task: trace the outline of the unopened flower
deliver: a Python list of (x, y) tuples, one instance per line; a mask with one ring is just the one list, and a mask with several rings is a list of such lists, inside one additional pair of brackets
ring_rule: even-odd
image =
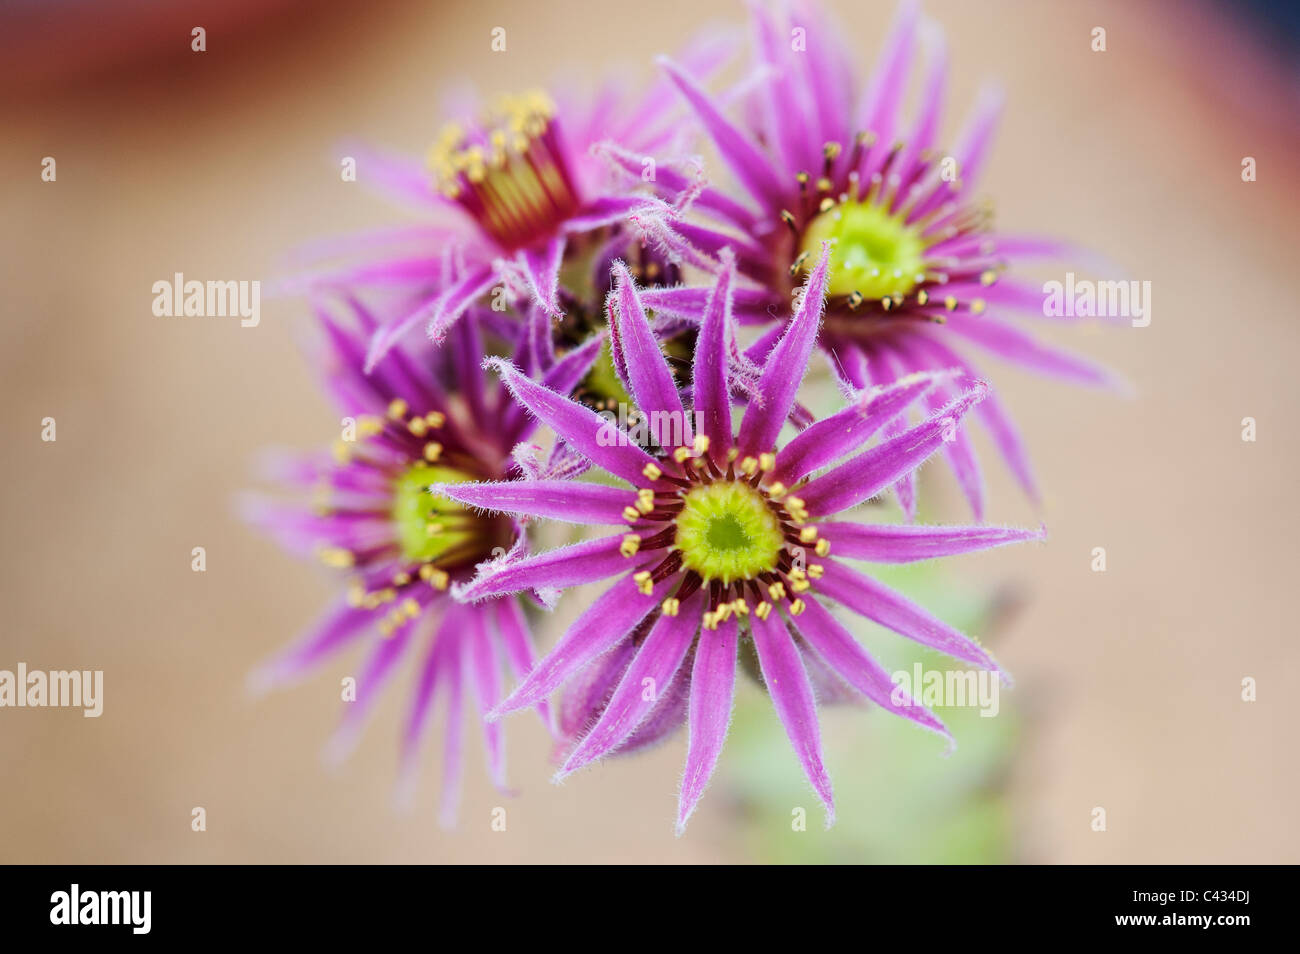
[(733, 430), (728, 361), (733, 270), (724, 268), (710, 296), (694, 355), (691, 415), (656, 340), (634, 282), (623, 272), (613, 312), (630, 391), (641, 412), (678, 425), (659, 429), (668, 442), (656, 452), (610, 436), (611, 423), (502, 360), (490, 361), (519, 402), (592, 464), (633, 485), (631, 489), (584, 482), (536, 480), (450, 484), (436, 489), (456, 501), (485, 510), (593, 525), (624, 525), (620, 532), (493, 567), (455, 590), (461, 600), (483, 600), (532, 588), (559, 589), (609, 578), (612, 582), (492, 715), (535, 705), (571, 679), (586, 680), (565, 702), (589, 698), (593, 719), (571, 712), (565, 723), (591, 726), (562, 763), (562, 776), (623, 746), (652, 741), (684, 718), (689, 722), (689, 747), (677, 821), (684, 827), (716, 764), (730, 716), (739, 642), (752, 641), (768, 693), (810, 781), (833, 818), (831, 783), (824, 770), (811, 669), (824, 668), (882, 707), (946, 736), (944, 725), (926, 709), (900, 697), (885, 670), (868, 655), (825, 606), (833, 601), (926, 646), (987, 670), (998, 669), (978, 644), (842, 560), (846, 557), (903, 563), (1039, 537), (1039, 532), (990, 527), (872, 526), (837, 517), (913, 471), (943, 444), (965, 413), (988, 395), (983, 382), (962, 381), (959, 396), (920, 424), (869, 448), (867, 442), (916, 400), (951, 380), (951, 372), (918, 372), (883, 387), (860, 390), (851, 404), (783, 443), (779, 440), (816, 341), (830, 269), (823, 250), (793, 320), (771, 350), (737, 428)]
[[(478, 564), (508, 565), (527, 553), (520, 526), (509, 517), (477, 511), (429, 492), (430, 486), (472, 481), (508, 481), (525, 474), (540, 476), (548, 471), (516, 446), (536, 427), (481, 370), (483, 348), (475, 316), (460, 323), (442, 355), (427, 345), (415, 353), (398, 344), (366, 374), (363, 370), (366, 342), (376, 321), (354, 300), (355, 327), (346, 326), (323, 312), (325, 384), (344, 417), (345, 432), (331, 453), (290, 458), (280, 467), (282, 482), (305, 497), (302, 502), (250, 500), (250, 518), (294, 552), (313, 555), (350, 578), (345, 594), (301, 640), (261, 667), (253, 684), (264, 689), (294, 681), (342, 650), (366, 643), (370, 650), (330, 750), (339, 757), (354, 745), (365, 717), (404, 664), (414, 669), (414, 685), (401, 745), (402, 788), (409, 796), (422, 740), (430, 724), (435, 697), (445, 698), (448, 713), (443, 754), (441, 817), (446, 824), (455, 816), (462, 765), (463, 699), (468, 690), (481, 714), (502, 700), (504, 665), (520, 678), (534, 666), (531, 638), (519, 600), (512, 596), (464, 606), (450, 597), (450, 587), (471, 578)], [(565, 394), (585, 375), (601, 344), (596, 340), (539, 371), (543, 385)], [(505, 788), (504, 740), (498, 724), (482, 723), (491, 780)], [(582, 468), (560, 448), (548, 469), (570, 474)]]
[[(743, 195), (694, 205), (688, 220), (660, 219), (659, 230), (713, 258), (725, 247), (735, 252), (739, 274), (772, 294), (770, 307), (739, 311), (741, 321), (788, 316), (792, 292), (811, 268), (824, 241), (834, 243), (827, 281), (827, 313), (819, 342), (846, 383), (858, 388), (897, 380), (916, 370), (957, 367), (979, 376), (962, 347), (970, 344), (1004, 360), (1061, 380), (1090, 385), (1110, 383), (1108, 374), (1083, 360), (1043, 344), (1002, 317), (1010, 313), (1044, 315), (1041, 291), (1007, 273), (1021, 262), (1083, 255), (1063, 242), (1010, 235), (992, 228), (992, 206), (971, 196), (987, 159), (1000, 104), (997, 95), (984, 95), (957, 146), (946, 154), (938, 138), (948, 64), (938, 28), (922, 31), (916, 3), (906, 0), (870, 80), (860, 87), (855, 76), (859, 43), (850, 48), (822, 14), (804, 3), (778, 15), (753, 4), (758, 72), (739, 122), (680, 65), (665, 59), (661, 63), (707, 133)], [(1032, 497), (1037, 495), (1025, 449), (1001, 404), (992, 395), (975, 411), (1020, 484)], [(978, 520), (983, 517), (983, 482), (970, 440), (963, 432), (943, 448)], [(905, 124), (902, 106), (920, 32), (925, 32), (930, 54), (915, 118)], [(647, 303), (660, 311), (701, 309), (705, 298), (700, 288), (649, 293)], [(924, 399), (932, 413), (958, 393), (956, 381), (938, 386)], [(913, 476), (907, 474), (897, 488), (905, 512), (914, 514)], [(760, 361), (784, 331), (779, 323), (752, 350)], [(885, 428), (894, 435), (908, 424), (902, 416)]]

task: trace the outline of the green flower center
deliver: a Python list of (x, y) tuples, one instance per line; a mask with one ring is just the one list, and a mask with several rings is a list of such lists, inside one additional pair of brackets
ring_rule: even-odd
[(727, 585), (736, 580), (746, 580), (774, 570), (783, 545), (783, 534), (778, 520), (762, 495), (748, 484), (738, 481), (719, 481), (695, 488), (684, 496), (684, 506), (676, 520), (676, 545), (681, 553), (684, 566), (695, 571), (707, 582), (717, 579)]
[(873, 203), (850, 201), (838, 204), (814, 218), (805, 229), (800, 249), (814, 260), (820, 254), (822, 241), (835, 241), (828, 280), (828, 293), (833, 296), (848, 296), (856, 292), (869, 301), (897, 294), (907, 294), (917, 283), (917, 276), (924, 271), (925, 247), (923, 240), (899, 215), (890, 214), (881, 206)]
[(443, 497), (433, 495), (427, 490), (431, 484), (464, 482), (474, 479), (456, 469), (417, 463), (406, 471), (396, 482), (392, 514), (403, 555), (408, 561), (424, 563), (432, 561), (474, 538), (475, 534), (466, 519), (466, 508)]

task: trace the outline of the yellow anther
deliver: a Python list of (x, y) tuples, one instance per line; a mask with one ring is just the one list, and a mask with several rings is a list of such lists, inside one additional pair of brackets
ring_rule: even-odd
[(446, 571), (436, 568), (432, 568), (428, 581), (433, 588), (440, 590), (447, 590), (450, 580), (449, 575)]
[(622, 515), (625, 520), (629, 522), (636, 522), (641, 516), (640, 512), (635, 507), (629, 506), (622, 511)]
[(806, 573), (808, 577), (814, 580), (822, 578), (824, 574), (824, 566), (817, 564), (812, 564), (808, 566)]
[(694, 437), (693, 444), (694, 453), (698, 455), (706, 453), (709, 449), (710, 445), (710, 440), (708, 436), (703, 434), (698, 434)]
[(664, 600), (662, 604), (662, 611), (664, 615), (671, 617), (676, 617), (680, 609), (680, 601), (676, 598), (671, 597)]
[(769, 616), (772, 610), (772, 605), (766, 601), (761, 601), (756, 606), (753, 613), (761, 620), (766, 620)]
[(805, 579), (791, 579), (790, 584), (791, 591), (797, 594), (804, 592), (811, 588), (811, 584)]
[(396, 591), (392, 587), (387, 587), (379, 591), (376, 594), (381, 603), (386, 603), (395, 601), (397, 597)]
[(358, 431), (364, 437), (374, 436), (383, 432), (384, 424), (381, 418), (371, 415), (362, 415), (357, 419)]
[(972, 314), (978, 315), (983, 313), (986, 309), (986, 303), (984, 299), (977, 298), (973, 300), (970, 307)]
[(786, 590), (784, 584), (779, 581), (772, 584), (768, 587), (768, 592), (769, 596), (774, 602), (783, 599), (786, 595)]
[(739, 452), (737, 448), (733, 447), (728, 450), (727, 455), (727, 462), (733, 462), (739, 457)]
[(980, 280), (981, 284), (987, 287), (993, 285), (997, 279), (997, 273), (993, 270), (990, 269), (983, 272), (980, 276)]
[(332, 451), (335, 461), (340, 464), (346, 464), (350, 460), (351, 454), (351, 445), (346, 441), (340, 439), (334, 441), (332, 445)]
[(407, 402), (400, 398), (395, 398), (390, 403), (387, 410), (388, 416), (391, 420), (398, 421), (404, 419), (408, 411), (408, 407)]
[(655, 502), (654, 500), (655, 494), (653, 490), (648, 488), (638, 490), (637, 497), (636, 509), (643, 514), (649, 514), (654, 508)]
[(640, 571), (633, 575), (633, 580), (640, 592), (644, 595), (651, 595), (653, 591), (653, 583), (650, 571)]
[(954, 311), (957, 306), (957, 299), (953, 296), (950, 295), (944, 298), (944, 307), (949, 311)]
[(796, 599), (791, 602), (788, 608), (791, 615), (794, 616), (799, 616), (804, 612), (806, 605), (802, 599)]
[(691, 449), (683, 446), (674, 450), (672, 456), (675, 461), (680, 464), (684, 463), (691, 455)]
[(356, 607), (362, 607), (366, 596), (365, 588), (359, 583), (349, 587), (347, 594), (347, 602), (349, 606)]
[(381, 636), (387, 638), (393, 635), (395, 628), (392, 623), (388, 618), (384, 618), (378, 625)]
[(355, 565), (355, 556), (348, 550), (338, 547), (323, 547), (319, 552), (319, 557), (325, 565), (339, 569), (346, 569)]
[(400, 571), (395, 573), (392, 579), (393, 586), (400, 587), (407, 585), (410, 582), (411, 578), (409, 573), (405, 571)]
[(753, 476), (756, 472), (758, 468), (758, 460), (750, 455), (740, 461), (740, 470), (748, 476)]
[(923, 289), (918, 291), (916, 297), (917, 304), (923, 306), (927, 304), (929, 299), (929, 296), (926, 290)]
[(777, 500), (785, 494), (787, 488), (778, 480), (767, 487), (767, 493), (770, 499)]
[(652, 462), (645, 465), (642, 472), (645, 477), (650, 480), (657, 480), (661, 477), (663, 472), (656, 464)]
[(366, 593), (362, 599), (361, 606), (368, 610), (374, 610), (379, 606), (380, 602), (378, 593)]
[(622, 539), (620, 545), (620, 552), (623, 557), (628, 558), (635, 556), (639, 549), (641, 538), (638, 534), (627, 534)]
[(434, 428), (440, 428), (446, 423), (446, 417), (442, 412), (434, 411), (430, 411), (425, 416), (425, 420), (429, 427)]
[(731, 604), (737, 617), (749, 616), (749, 608), (743, 597), (737, 597)]
[(430, 462), (435, 462), (440, 458), (443, 448), (441, 444), (436, 442), (429, 442), (424, 447), (423, 453), (426, 460)]
[(733, 612), (733, 606), (729, 603), (722, 603), (715, 609), (715, 615), (719, 622), (725, 622), (730, 618)]
[(760, 454), (758, 461), (758, 469), (763, 472), (771, 471), (775, 465), (775, 455), (771, 452)]
[(406, 598), (401, 605), (402, 609), (407, 617), (413, 619), (420, 614), (420, 605), (414, 598)]
[(428, 425), (424, 418), (412, 418), (408, 424), (408, 429), (410, 433), (417, 437), (422, 437), (428, 432)]
[(800, 530), (799, 537), (800, 542), (807, 544), (812, 543), (818, 538), (818, 529), (814, 526), (806, 526)]

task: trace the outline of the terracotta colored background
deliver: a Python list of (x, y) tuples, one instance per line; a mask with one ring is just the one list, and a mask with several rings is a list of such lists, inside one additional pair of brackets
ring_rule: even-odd
[[(609, 68), (648, 75), (649, 59), (713, 16), (741, 17), (740, 4), (666, 0), (657, 3), (410, 3), (286, 8), (260, 21), (209, 30), (207, 54), (189, 54), (189, 20), (141, 32), (140, 47), (89, 55), (99, 31), (46, 35), (49, 54), (7, 73), (0, 142), (0, 254), (6, 339), (0, 364), (6, 492), (0, 497), (4, 607), (0, 667), (105, 669), (106, 713), (96, 721), (69, 710), (0, 710), (0, 861), (745, 861), (724, 792), (713, 791), (682, 840), (670, 825), (684, 742), (550, 786), (541, 730), (524, 719), (509, 724), (513, 778), (527, 796), (511, 801), (508, 833), (488, 831), (493, 794), (471, 754), (461, 830), (437, 829), (428, 771), (421, 808), (407, 817), (389, 810), (401, 693), (387, 697), (354, 760), (332, 774), (319, 761), (350, 659), (291, 691), (254, 702), (243, 691), (247, 670), (312, 617), (332, 587), (320, 568), (295, 563), (235, 520), (232, 503), (264, 445), (317, 446), (336, 429), (297, 351), (306, 323), (298, 302), (264, 302), (260, 328), (212, 319), (160, 320), (150, 315), (151, 283), (178, 270), (195, 277), (271, 278), (284, 251), (309, 238), (393, 220), (393, 212), (338, 175), (331, 146), (352, 135), (419, 151), (437, 128), (439, 91), (465, 79), (494, 92)], [(1046, 861), (1298, 861), (1296, 627), (1287, 607), (1295, 585), (1296, 493), (1296, 101), (1231, 27), (1186, 4), (933, 3), (926, 9), (949, 33), (954, 107), (964, 107), (985, 75), (1004, 82), (1009, 105), (984, 186), (1009, 229), (1067, 234), (1106, 252), (1154, 287), (1151, 327), (1052, 335), (1114, 366), (1134, 384), (1136, 397), (1089, 393), (1007, 372), (996, 380), (1024, 428), (1045, 488), (1049, 545), (965, 559), (952, 569), (965, 581), (1016, 581), (1028, 602), (1000, 647), (1027, 728), (1011, 782), (1018, 857)], [(836, 5), (864, 59), (873, 58), (892, 7), (884, 2)], [(992, 518), (1031, 525), (1039, 519), (988, 455)], [(508, 54), (489, 53), (489, 28), (508, 28)], [(40, 157), (57, 157), (58, 183), (40, 182)], [(1090, 52), (1089, 30), (1107, 27), (1109, 52)], [(190, 548), (207, 547), (207, 573), (190, 572)], [(1259, 182), (1240, 182), (1244, 155), (1258, 158)], [(42, 417), (58, 419), (58, 442), (40, 442)], [(1107, 548), (1109, 571), (1090, 572), (1092, 547)], [(208, 832), (189, 831), (194, 805), (207, 808)], [(1089, 830), (1092, 807), (1107, 808), (1109, 831)], [(1257, 418), (1258, 442), (1240, 441), (1242, 417)], [(1258, 679), (1258, 702), (1239, 700), (1244, 676)]]

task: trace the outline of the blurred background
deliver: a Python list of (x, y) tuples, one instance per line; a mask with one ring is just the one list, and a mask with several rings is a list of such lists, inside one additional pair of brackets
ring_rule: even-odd
[[(944, 759), (941, 742), (877, 711), (828, 709), (824, 729), (841, 822), (828, 833), (766, 698), (746, 684), (720, 772), (684, 838), (671, 830), (685, 739), (550, 785), (549, 746), (534, 719), (507, 722), (514, 800), (493, 792), (472, 746), (459, 829), (436, 826), (436, 753), (430, 752), (417, 809), (405, 816), (391, 809), (403, 691), (385, 696), (355, 757), (335, 770), (320, 755), (339, 714), (339, 680), (357, 665), (349, 656), (294, 689), (256, 700), (245, 692), (246, 673), (312, 619), (336, 587), (327, 570), (293, 561), (236, 519), (233, 503), (263, 446), (322, 446), (338, 428), (300, 354), (308, 316), (299, 300), (264, 300), (261, 325), (153, 318), (151, 284), (179, 271), (196, 278), (271, 280), (301, 242), (401, 220), (398, 214), (337, 172), (335, 144), (355, 137), (421, 154), (439, 125), (439, 94), (466, 81), (494, 94), (561, 76), (648, 78), (651, 59), (708, 22), (743, 20), (743, 6), (727, 1), (384, 2), (0, 3), (0, 269), (7, 343), (0, 358), (5, 468), (1, 669), (104, 669), (105, 714), (86, 720), (77, 710), (0, 709), (0, 860), (8, 862), (669, 862), (829, 861), (1300, 862), (1296, 818), (1297, 626), (1284, 610), (1297, 565), (1296, 408), (1297, 87), (1295, 29), (1284, 4), (927, 2), (925, 11), (946, 29), (952, 59), (950, 135), (985, 78), (1005, 85), (1008, 105), (981, 191), (996, 198), (1000, 226), (1069, 237), (1102, 251), (1153, 286), (1150, 328), (1043, 330), (1052, 340), (1110, 364), (1133, 384), (1134, 397), (1084, 392), (997, 367), (995, 381), (1023, 430), (1047, 496), (1040, 514), (1023, 499), (986, 442), (982, 448), (993, 521), (1049, 528), (1048, 544), (975, 554), (889, 576), (950, 621), (982, 634), (1017, 680), (996, 718), (945, 710), (960, 747)], [(832, 4), (866, 63), (876, 56), (893, 4), (860, 0)], [(932, 522), (968, 517), (946, 472), (928, 469)], [(903, 640), (863, 628), (861, 637), (893, 667), (912, 664)], [(507, 53), (490, 53), (490, 30), (507, 27)], [(191, 53), (191, 27), (207, 29), (207, 52)], [(808, 831), (791, 831), (791, 809), (808, 808)], [(507, 831), (489, 829), (494, 806), (508, 807)], [(57, 419), (57, 443), (39, 439), (43, 417)], [(207, 572), (190, 571), (194, 546), (207, 548)], [(44, 156), (57, 158), (57, 182), (40, 180)], [(1257, 159), (1258, 182), (1241, 181), (1244, 156)], [(1242, 418), (1257, 420), (1258, 441), (1242, 442)], [(1244, 677), (1257, 679), (1258, 701), (1241, 701)], [(193, 807), (206, 809), (207, 831), (190, 831)], [(1096, 26), (1107, 29), (1106, 53), (1089, 47)], [(1097, 546), (1107, 549), (1107, 572), (1090, 569)], [(1106, 809), (1107, 831), (1092, 830), (1093, 808)]]

